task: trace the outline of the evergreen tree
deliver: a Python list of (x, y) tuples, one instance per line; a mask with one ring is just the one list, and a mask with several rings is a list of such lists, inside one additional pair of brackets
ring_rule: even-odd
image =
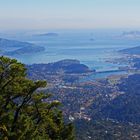
[(50, 94), (46, 94), (39, 92), (38, 88), (42, 88), (46, 86), (46, 82), (44, 81), (37, 81), (35, 82), (26, 78), (26, 69), (24, 65), (18, 62), (14, 59), (7, 58), (2, 56), (1, 58), (0, 56), (0, 139), (7, 140), (63, 140), (73, 140), (74, 138), (73, 132), (73, 128), (72, 124), (68, 124), (66, 125), (63, 120), (62, 112), (57, 107), (61, 104), (58, 102), (51, 102), (47, 101), (50, 96)]

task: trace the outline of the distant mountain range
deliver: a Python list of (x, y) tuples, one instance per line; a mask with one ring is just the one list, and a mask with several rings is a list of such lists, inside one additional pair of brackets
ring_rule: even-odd
[(34, 44), (26, 42), (17, 41), (15, 40), (11, 40), (0, 38), (0, 54), (3, 55), (18, 55), (27, 54), (41, 52), (45, 50), (45, 49), (44, 47), (38, 46)]
[(131, 48), (120, 50), (119, 52), (127, 54), (130, 54), (135, 55), (133, 54), (137, 55), (140, 55), (140, 46), (138, 46), (136, 47)]

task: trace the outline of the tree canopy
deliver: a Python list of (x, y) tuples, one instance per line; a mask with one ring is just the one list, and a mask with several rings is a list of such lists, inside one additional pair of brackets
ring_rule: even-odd
[(65, 124), (63, 118), (62, 112), (57, 107), (61, 104), (56, 101), (49, 101), (48, 98), (52, 95), (42, 93), (39, 89), (46, 86), (46, 81), (38, 81), (34, 82), (26, 77), (26, 69), (24, 65), (16, 60), (1, 56), (0, 59), (0, 139), (9, 140), (27, 140), (25, 139), (32, 140), (73, 140), (74, 138), (73, 132), (73, 128), (72, 124)]

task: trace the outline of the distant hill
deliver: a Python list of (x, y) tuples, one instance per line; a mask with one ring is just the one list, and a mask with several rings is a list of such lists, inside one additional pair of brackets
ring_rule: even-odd
[(42, 73), (44, 75), (51, 73), (49, 74), (66, 73), (64, 74), (80, 73), (78, 74), (83, 73), (92, 72), (86, 65), (82, 64), (80, 64), (80, 61), (76, 60), (68, 59), (64, 59), (66, 60), (62, 60), (54, 63), (42, 64), (35, 64), (27, 66), (27, 67), (29, 71), (29, 76), (31, 73), (31, 76), (33, 72), (40, 73)]
[(131, 48), (120, 50), (119, 52), (127, 54), (133, 54), (131, 55), (137, 54), (135, 55), (140, 55), (140, 46), (138, 46), (136, 47)]
[(129, 122), (136, 123), (140, 124), (140, 90), (140, 74), (134, 74), (136, 75), (132, 75), (125, 79), (122, 79), (122, 83), (118, 85), (120, 91), (124, 91), (122, 92), (126, 93), (119, 96), (113, 100), (107, 105), (101, 109), (98, 115), (99, 116), (107, 119), (108, 118), (123, 122)]
[(31, 43), (18, 41), (14, 40), (11, 40), (0, 38), (0, 53), (3, 55), (16, 55), (27, 54), (40, 52), (45, 50), (44, 47), (38, 46)]

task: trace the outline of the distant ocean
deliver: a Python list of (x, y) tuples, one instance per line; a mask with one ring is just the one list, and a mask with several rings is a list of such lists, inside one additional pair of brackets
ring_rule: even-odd
[[(47, 36), (40, 36), (35, 34), (39, 34), (39, 32), (35, 32), (29, 35), (24, 35), (24, 37), (16, 38), (16, 39), (29, 42), (40, 45), (45, 47), (45, 52), (29, 55), (15, 56), (16, 58), (26, 64), (41, 63), (48, 63), (58, 61), (64, 59), (75, 59), (80, 60), (81, 63), (85, 64), (91, 68), (89, 69), (96, 69), (96, 71), (101, 71), (116, 70), (121, 66), (126, 66), (126, 64), (125, 63), (121, 65), (108, 62), (107, 61), (122, 57), (122, 54), (118, 53), (118, 49), (119, 50), (126, 48), (134, 47), (138, 45), (139, 45), (139, 40), (133, 40), (121, 37), (120, 36), (122, 32), (110, 31), (102, 31), (82, 30), (78, 31), (60, 31), (54, 32), (58, 34), (57, 36), (53, 35)], [(99, 77), (104, 77), (113, 74), (118, 74), (113, 72), (114, 73), (100, 74)]]

